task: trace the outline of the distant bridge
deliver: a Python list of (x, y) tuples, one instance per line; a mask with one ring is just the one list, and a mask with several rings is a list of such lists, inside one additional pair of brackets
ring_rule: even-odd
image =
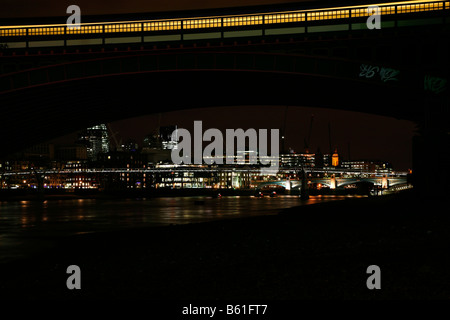
[[(398, 185), (403, 185), (407, 184), (407, 177), (359, 177), (337, 178), (329, 177), (327, 178), (308, 178), (307, 181), (308, 185), (315, 184), (320, 184), (328, 187), (331, 189), (339, 188), (354, 184), (366, 183), (370, 183), (374, 185), (387, 188)], [(275, 180), (258, 183), (257, 189), (261, 189), (265, 187), (276, 186), (282, 187), (289, 190), (301, 189), (302, 181), (300, 180)]]

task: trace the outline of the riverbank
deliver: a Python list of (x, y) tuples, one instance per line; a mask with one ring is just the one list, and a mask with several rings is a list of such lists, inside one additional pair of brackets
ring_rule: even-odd
[[(130, 189), (101, 191), (96, 189), (92, 190), (88, 189), (71, 190), (57, 189), (47, 189), (42, 193), (38, 193), (37, 190), (31, 189), (0, 190), (0, 201), (31, 201), (77, 199), (127, 199), (144, 198), (148, 199), (152, 198), (169, 197), (187, 197), (198, 196), (217, 197), (219, 194), (223, 196), (253, 196), (258, 191), (255, 189), (222, 189), (200, 188), (172, 189), (166, 188), (160, 188), (156, 189)], [(368, 195), (368, 190), (358, 190), (336, 189), (334, 190), (326, 189), (319, 190), (313, 190), (309, 191), (310, 195)], [(293, 190), (287, 191), (283, 189), (277, 189), (276, 192), (280, 194), (301, 195), (299, 190)], [(268, 189), (261, 191), (267, 195), (275, 190)]]
[(54, 200), (77, 199), (125, 199), (142, 198), (179, 197), (185, 196), (189, 197), (194, 196), (206, 196), (215, 197), (219, 194), (226, 196), (249, 196), (254, 195), (255, 190), (251, 189), (213, 189), (209, 188), (175, 189), (167, 189), (162, 188), (158, 189), (135, 189), (113, 190), (106, 191), (92, 190), (66, 190), (50, 189), (38, 194), (37, 190), (0, 190), (0, 201), (17, 201)]
[[(144, 228), (118, 232), (87, 234), (61, 238), (53, 248), (37, 256), (0, 265), (0, 298), (75, 299), (152, 299), (165, 300), (180, 299), (192, 301), (199, 299), (215, 300), (256, 299), (282, 300), (291, 299), (448, 299), (450, 295), (450, 242), (448, 209), (439, 207), (440, 199), (418, 198), (408, 193), (382, 197), (353, 199), (287, 209), (275, 216), (264, 216), (167, 227)], [(82, 290), (71, 291), (66, 288), (66, 267), (73, 264), (80, 266), (82, 273)], [(381, 268), (381, 290), (372, 291), (366, 288), (367, 266), (376, 264)]]

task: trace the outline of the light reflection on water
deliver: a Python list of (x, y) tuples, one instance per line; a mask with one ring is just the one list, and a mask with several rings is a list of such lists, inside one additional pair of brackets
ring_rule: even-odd
[(207, 197), (171, 197), (148, 199), (116, 199), (112, 200), (86, 199), (38, 201), (0, 202), (0, 262), (6, 258), (19, 256), (30, 248), (37, 247), (36, 237), (40, 239), (39, 245), (41, 246), (52, 237), (63, 235), (78, 234), (138, 227), (193, 223), (228, 218), (275, 214), (284, 208), (321, 202), (345, 199), (345, 196), (312, 196), (308, 201), (303, 201), (297, 196), (280, 195), (274, 198), (269, 197), (259, 198), (244, 196), (223, 197), (218, 199)]

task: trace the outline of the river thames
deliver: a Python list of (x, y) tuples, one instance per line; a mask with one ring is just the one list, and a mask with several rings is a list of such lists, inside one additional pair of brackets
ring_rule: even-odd
[(0, 201), (0, 262), (2, 262), (36, 253), (52, 246), (57, 237), (88, 233), (95, 233), (107, 231), (119, 231), (123, 229), (204, 222), (213, 220), (277, 214), (280, 210), (296, 206), (307, 205), (324, 202), (342, 200), (351, 196), (311, 196), (309, 200), (301, 200), (298, 195), (280, 195), (273, 198), (269, 197), (259, 198), (247, 196), (230, 196), (215, 198), (201, 196), (197, 197), (166, 197), (147, 199), (113, 199), (109, 200), (89, 199), (56, 200), (36, 201)]

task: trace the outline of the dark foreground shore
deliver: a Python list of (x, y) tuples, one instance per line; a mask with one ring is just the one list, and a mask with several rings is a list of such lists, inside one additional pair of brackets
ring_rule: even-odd
[[(41, 299), (134, 299), (183, 300), (194, 301), (198, 299), (216, 300), (257, 299), (279, 300), (294, 299), (450, 299), (450, 219), (446, 200), (415, 197), (409, 194), (375, 198), (352, 199), (288, 209), (275, 216), (235, 219), (196, 224), (149, 228), (98, 234), (87, 234), (61, 238), (55, 247), (37, 256), (0, 265), (0, 299), (15, 299), (32, 298)], [(81, 269), (82, 290), (68, 290), (66, 286), (68, 265), (78, 265)], [(381, 290), (369, 290), (366, 286), (368, 265), (378, 265), (381, 269)]]

